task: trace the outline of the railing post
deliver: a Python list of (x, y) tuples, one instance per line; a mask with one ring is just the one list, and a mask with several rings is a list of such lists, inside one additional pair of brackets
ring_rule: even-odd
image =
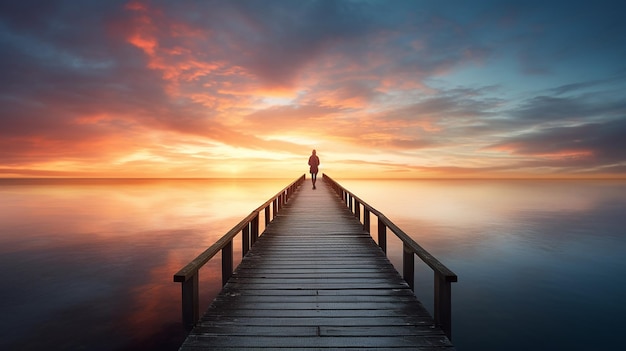
[(451, 282), (446, 279), (442, 274), (435, 272), (434, 275), (434, 316), (435, 324), (441, 327), (447, 337), (451, 340), (452, 319), (451, 310)]
[(273, 207), (272, 213), (272, 217), (273, 219), (277, 217), (276, 216), (278, 211), (278, 204), (277, 206), (278, 201), (277, 198), (272, 201), (272, 209)]
[(259, 236), (259, 214), (257, 211), (256, 215), (251, 222), (250, 227), (251, 225), (251, 244), (255, 243)]
[(199, 283), (198, 270), (190, 278), (182, 283), (182, 308), (183, 322), (187, 330), (191, 330), (195, 325), (199, 318)]
[(363, 227), (365, 231), (371, 235), (370, 228), (370, 213), (369, 209), (364, 206), (364, 211), (363, 215), (364, 215), (363, 223)]
[(251, 246), (250, 229), (250, 224), (247, 225), (247, 226), (242, 229), (242, 256), (245, 256), (249, 250), (250, 246)]
[(382, 218), (378, 217), (378, 244), (382, 251), (386, 253), (387, 249), (387, 245), (386, 232), (387, 227), (381, 219)]
[(233, 271), (233, 242), (231, 239), (224, 247), (221, 251), (222, 255), (222, 285), (224, 286), (227, 282), (231, 276)]
[(269, 205), (265, 207), (264, 212), (265, 224), (265, 228), (270, 222), (270, 205)]
[(403, 243), (403, 276), (405, 280), (408, 284), (411, 290), (415, 291), (414, 286), (414, 253), (410, 247), (405, 243)]
[(361, 217), (360, 202), (355, 198), (354, 214), (357, 219), (360, 223), (361, 220)]

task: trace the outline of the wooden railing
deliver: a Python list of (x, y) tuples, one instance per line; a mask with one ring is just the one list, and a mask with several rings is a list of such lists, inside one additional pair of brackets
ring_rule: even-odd
[(386, 254), (387, 244), (387, 227), (403, 242), (403, 277), (410, 287), (415, 291), (414, 276), (414, 260), (415, 254), (434, 271), (434, 320), (451, 340), (451, 282), (457, 282), (457, 275), (450, 270), (393, 223), (383, 214), (347, 190), (324, 173), (323, 178), (335, 191), (361, 222), (361, 206), (363, 206), (363, 217), (362, 221), (364, 230), (371, 234), (370, 229), (370, 214), (376, 215), (378, 219), (378, 245)]
[(182, 310), (183, 322), (188, 329), (192, 328), (199, 319), (199, 278), (197, 271), (221, 250), (222, 264), (222, 285), (226, 284), (233, 272), (233, 240), (240, 232), (242, 236), (242, 255), (246, 254), (259, 236), (259, 214), (264, 211), (265, 226), (270, 223), (299, 186), (304, 182), (306, 175), (302, 175), (263, 204), (253, 211), (211, 246), (199, 255), (174, 275), (174, 282), (182, 282)]

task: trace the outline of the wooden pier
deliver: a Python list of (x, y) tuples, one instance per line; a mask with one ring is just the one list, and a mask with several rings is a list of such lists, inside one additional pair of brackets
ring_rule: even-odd
[[(317, 182), (317, 189), (313, 189), (303, 176), (253, 212), (215, 244), (175, 275), (173, 280), (183, 283), (183, 317), (192, 329), (180, 350), (255, 350), (262, 349), (321, 350), (353, 349), (364, 350), (455, 350), (449, 338), (451, 334), (450, 282), (456, 281), (456, 276), (408, 237), (408, 243), (401, 237), (405, 234), (378, 212), (326, 176)], [(198, 269), (220, 250), (222, 254), (224, 288), (198, 321), (197, 303)], [(416, 254), (435, 271), (435, 318), (431, 317), (413, 293), (413, 258)], [(387, 227), (404, 241), (404, 255), (405, 275), (410, 274), (407, 280), (403, 279), (385, 256)], [(242, 244), (245, 255), (236, 270), (232, 270), (232, 238), (240, 232), (243, 237)], [(369, 233), (370, 213), (378, 216), (378, 246)], [(258, 234), (259, 217), (264, 211), (266, 228), (262, 235)]]

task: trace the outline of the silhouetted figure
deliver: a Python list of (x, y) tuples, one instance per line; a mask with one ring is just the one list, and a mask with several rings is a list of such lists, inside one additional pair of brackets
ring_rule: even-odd
[(316, 189), (316, 180), (318, 171), (318, 167), (320, 163), (319, 157), (316, 154), (316, 150), (313, 150), (308, 162), (308, 163), (310, 167), (310, 171), (312, 179), (313, 189)]

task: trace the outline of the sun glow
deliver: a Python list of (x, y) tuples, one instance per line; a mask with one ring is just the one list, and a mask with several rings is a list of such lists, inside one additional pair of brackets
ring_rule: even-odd
[[(133, 0), (120, 7), (117, 2), (60, 4), (45, 22), (38, 14), (24, 26), (20, 6), (5, 9), (3, 20), (6, 77), (0, 97), (0, 177), (290, 177), (306, 170), (311, 149), (318, 149), (322, 170), (341, 177), (442, 178), (488, 178), (625, 177), (623, 93), (626, 89), (622, 61), (607, 59), (621, 55), (621, 32), (607, 38), (599, 52), (593, 35), (571, 36), (569, 30), (603, 28), (606, 23), (583, 16), (584, 23), (571, 23), (566, 30), (541, 15), (542, 6), (530, 27), (551, 32), (530, 46), (521, 41), (517, 26), (506, 26), (502, 18), (485, 18), (484, 27), (468, 25), (474, 6), (419, 6), (419, 17), (410, 1), (381, 7), (376, 2), (362, 1), (346, 7), (333, 2), (269, 2), (262, 12), (247, 2), (192, 2), (184, 4)], [(509, 47), (494, 51), (484, 29), (498, 33), (500, 42), (511, 42)], [(575, 43), (577, 55), (553, 61), (565, 42)], [(582, 66), (577, 59), (595, 52), (612, 54), (594, 62), (591, 57)], [(558, 10), (573, 15), (562, 17), (566, 24), (578, 10), (569, 7)], [(510, 47), (519, 48), (519, 54), (511, 55)], [(442, 32), (463, 33), (441, 37)], [(80, 30), (87, 23), (95, 24), (86, 30)]]

